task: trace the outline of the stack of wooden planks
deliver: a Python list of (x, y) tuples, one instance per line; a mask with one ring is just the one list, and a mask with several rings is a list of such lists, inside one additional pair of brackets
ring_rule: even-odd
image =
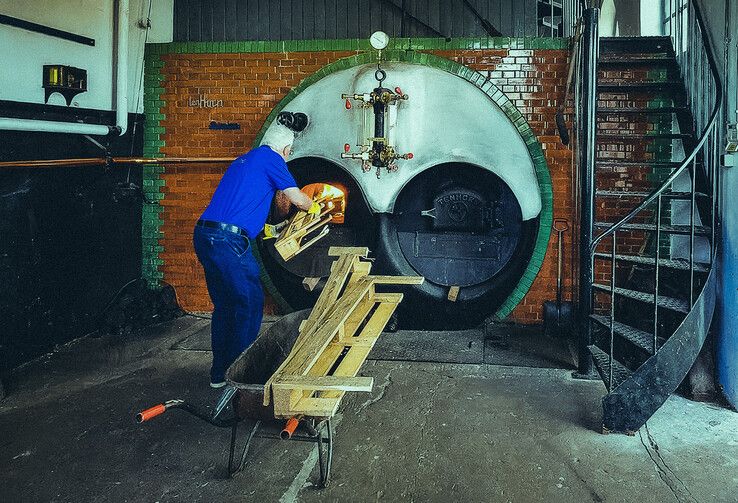
[(374, 291), (377, 284), (421, 284), (425, 279), (421, 277), (385, 276), (370, 275), (371, 262), (364, 261), (370, 251), (366, 248), (331, 247), (328, 255), (338, 257), (334, 262), (327, 283), (307, 320), (301, 324), (299, 335), (289, 355), (265, 385), (265, 407), (272, 400), (275, 418), (287, 418), (298, 416), (329, 418), (335, 414), (342, 398), (347, 391), (372, 391), (373, 378), (356, 376), (388, 321), (403, 297), (403, 293), (381, 293)]
[(315, 200), (321, 207), (321, 212), (312, 214), (304, 211), (299, 211), (289, 219), (288, 223), (275, 242), (275, 248), (284, 260), (288, 261), (327, 235), (329, 231), (328, 223), (332, 220), (333, 209), (332, 196), (328, 195)]

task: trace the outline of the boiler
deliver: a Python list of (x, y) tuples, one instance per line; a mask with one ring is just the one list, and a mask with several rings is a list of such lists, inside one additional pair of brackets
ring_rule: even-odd
[[(343, 196), (327, 237), (288, 262), (283, 261), (270, 241), (260, 241), (257, 246), (274, 295), (294, 309), (305, 308), (316, 300), (321, 283), (312, 291), (302, 286), (305, 278), (327, 278), (331, 264), (326, 252), (329, 246), (368, 246), (376, 258), (374, 270), (382, 274), (422, 275), (427, 279), (423, 285), (408, 286), (400, 317), (402, 326), (469, 326), (495, 312), (516, 287), (531, 260), (539, 229), (542, 198), (533, 158), (516, 122), (478, 85), (439, 68), (405, 62), (381, 62), (385, 86), (405, 94), (407, 99), (395, 99), (385, 115), (387, 138), (397, 153), (412, 153), (392, 161), (386, 169), (371, 167), (357, 155), (344, 155), (361, 148), (367, 120), (366, 110), (349, 104), (345, 96), (363, 96), (377, 87), (378, 64), (364, 64), (333, 72), (301, 90), (283, 110), (306, 113), (310, 124), (298, 134), (288, 166), (300, 185), (310, 191), (329, 191)], [(277, 198), (272, 211), (274, 221), (285, 217)]]

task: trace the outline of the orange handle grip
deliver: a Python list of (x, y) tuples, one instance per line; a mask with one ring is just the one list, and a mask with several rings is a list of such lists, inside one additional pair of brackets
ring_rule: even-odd
[(136, 415), (136, 420), (139, 424), (147, 421), (157, 416), (163, 414), (167, 410), (164, 404), (160, 404), (145, 410), (141, 412)]
[(290, 439), (292, 435), (296, 429), (300, 421), (295, 417), (293, 417), (288, 420), (280, 434), (280, 437), (284, 440)]

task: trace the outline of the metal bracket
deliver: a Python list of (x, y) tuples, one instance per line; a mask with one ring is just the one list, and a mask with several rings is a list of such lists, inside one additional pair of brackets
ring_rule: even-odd
[(228, 404), (236, 392), (237, 388), (228, 386), (224, 391), (216, 406), (214, 411), (213, 418), (217, 418), (222, 412)]

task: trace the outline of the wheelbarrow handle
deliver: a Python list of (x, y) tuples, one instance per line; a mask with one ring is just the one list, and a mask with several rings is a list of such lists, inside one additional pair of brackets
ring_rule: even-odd
[(284, 440), (290, 439), (293, 434), (298, 426), (301, 418), (300, 416), (294, 416), (289, 419), (286, 423), (283, 429), (280, 433), (280, 438)]
[(180, 399), (175, 399), (156, 405), (136, 414), (135, 418), (136, 422), (140, 424), (148, 421), (162, 414), (170, 409), (180, 409), (216, 427), (231, 427), (235, 422), (240, 421), (238, 417), (226, 419), (222, 419), (218, 417), (213, 417), (205, 411), (198, 408)]
[(140, 424), (148, 421), (166, 412), (170, 408), (175, 407), (179, 407), (183, 404), (183, 400), (171, 400), (164, 403), (156, 405), (145, 410), (140, 412), (135, 416), (136, 422)]

